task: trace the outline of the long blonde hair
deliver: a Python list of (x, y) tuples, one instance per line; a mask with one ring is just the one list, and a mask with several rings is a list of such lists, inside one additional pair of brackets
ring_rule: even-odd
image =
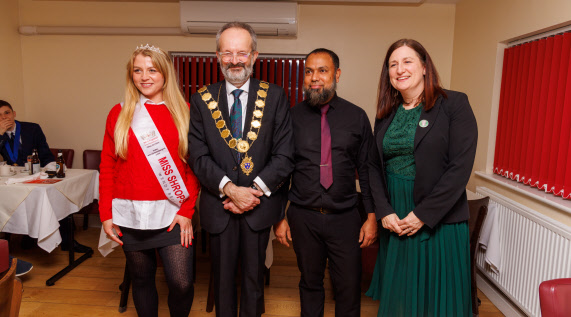
[(178, 153), (180, 158), (185, 162), (188, 154), (188, 140), (189, 120), (190, 116), (189, 112), (189, 108), (179, 88), (176, 75), (173, 64), (166, 52), (159, 48), (147, 46), (143, 48), (137, 48), (132, 54), (127, 66), (125, 97), (125, 102), (118, 117), (114, 132), (115, 146), (115, 151), (118, 156), (123, 159), (127, 158), (129, 132), (137, 102), (139, 101), (140, 92), (135, 85), (132, 78), (134, 61), (137, 55), (147, 56), (151, 58), (153, 65), (164, 77), (163, 98), (178, 131), (179, 139)]

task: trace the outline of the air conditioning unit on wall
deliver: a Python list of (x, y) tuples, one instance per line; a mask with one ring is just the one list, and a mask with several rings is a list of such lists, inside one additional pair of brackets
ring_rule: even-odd
[(235, 21), (245, 22), (251, 25), (258, 35), (293, 37), (297, 35), (297, 2), (251, 1), (252, 2), (233, 1), (190, 1), (180, 0), (180, 6), (181, 28), (184, 33), (195, 34), (215, 34), (225, 23)]

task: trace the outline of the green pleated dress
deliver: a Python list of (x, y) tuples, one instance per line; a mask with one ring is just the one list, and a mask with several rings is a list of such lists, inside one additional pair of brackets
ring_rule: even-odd
[[(378, 316), (388, 317), (405, 316), (471, 316), (471, 304), (469, 238), (469, 229), (466, 221), (453, 224), (440, 224), (433, 229), (424, 226), (415, 234), (409, 237), (405, 235), (401, 237), (380, 226), (379, 233), (380, 246), (372, 281), (366, 295), (380, 301)], [(416, 127), (419, 122), (422, 106), (407, 110), (400, 106), (384, 137), (383, 144), (383, 152), (386, 165), (387, 184), (391, 205), (400, 219), (404, 218), (415, 208), (413, 194), (415, 174), (414, 147), (414, 139)]]

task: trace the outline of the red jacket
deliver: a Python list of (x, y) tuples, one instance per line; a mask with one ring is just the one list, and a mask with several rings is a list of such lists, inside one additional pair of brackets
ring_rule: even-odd
[[(112, 199), (117, 198), (132, 200), (163, 200), (167, 199), (132, 130), (129, 128), (128, 154), (126, 160), (119, 158), (115, 153), (114, 130), (122, 105), (117, 104), (113, 107), (108, 116), (106, 126), (101, 157), (99, 185), (100, 198), (99, 202), (100, 218), (104, 221), (112, 218)], [(197, 197), (200, 189), (200, 185), (196, 177), (187, 164), (180, 159), (178, 153), (178, 147), (179, 141), (178, 132), (169, 111), (164, 105), (157, 105), (147, 104), (146, 107), (162, 137), (184, 181), (190, 196), (182, 205), (178, 214), (185, 217), (192, 218)]]

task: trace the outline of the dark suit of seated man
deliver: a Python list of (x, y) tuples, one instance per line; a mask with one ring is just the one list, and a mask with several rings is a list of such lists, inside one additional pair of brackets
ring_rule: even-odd
[[(27, 160), (27, 156), (32, 155), (33, 150), (37, 148), (41, 166), (43, 167), (50, 163), (56, 161), (49, 148), (44, 134), (40, 126), (35, 123), (15, 121), (16, 113), (8, 102), (0, 99), (0, 153), (8, 165), (23, 166)], [(68, 240), (70, 234), (68, 218), (64, 218), (60, 223), (60, 232), (62, 236), (62, 250), (66, 251), (69, 249)], [(84, 253), (88, 252), (92, 248), (79, 244), (74, 240), (73, 244), (75, 252)]]

